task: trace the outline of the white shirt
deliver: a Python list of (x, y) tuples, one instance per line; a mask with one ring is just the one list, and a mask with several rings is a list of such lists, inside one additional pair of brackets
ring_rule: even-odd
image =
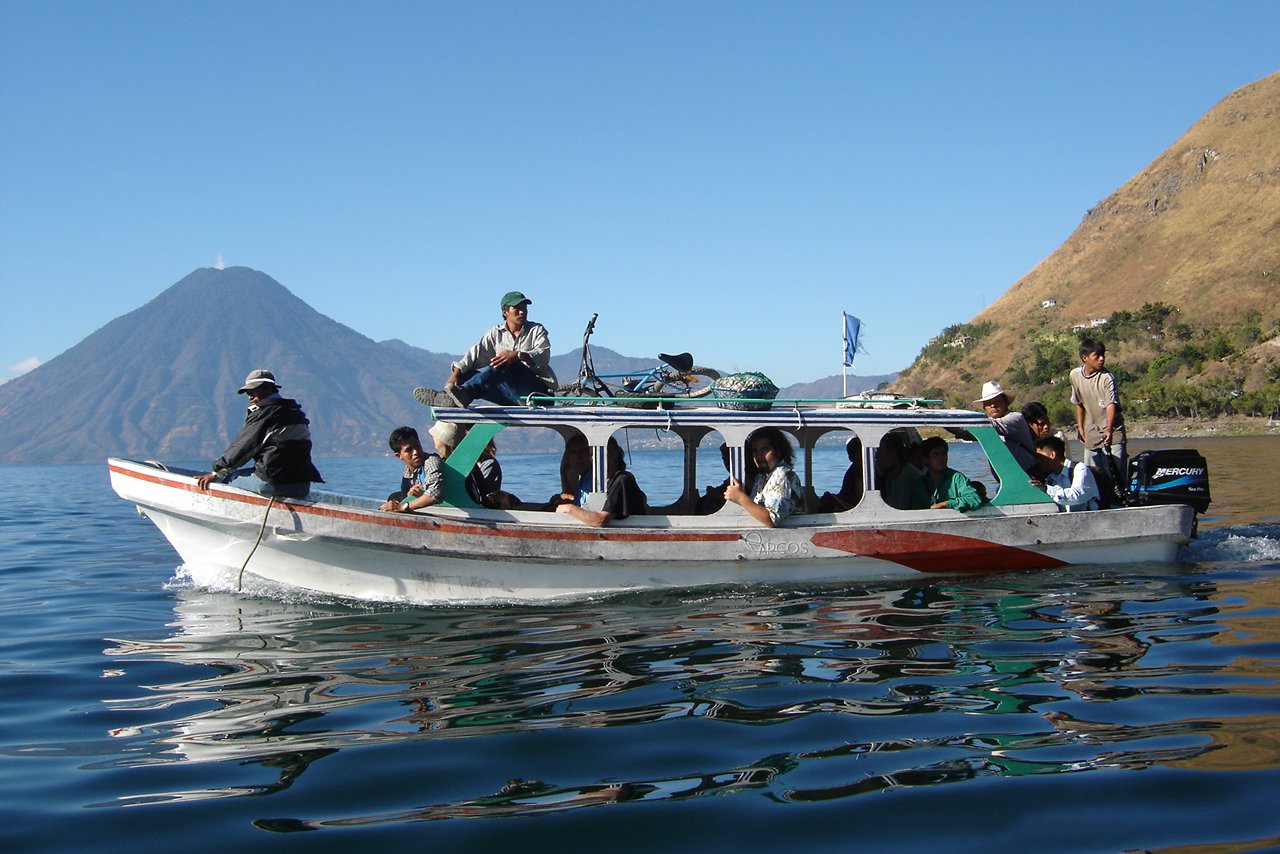
[(526, 322), (518, 339), (513, 335), (504, 322), (490, 330), (452, 367), (464, 375), (488, 366), (488, 362), (501, 350), (514, 350), (526, 366), (551, 390), (557, 386), (556, 377), (550, 366), (551, 347), (545, 327), (535, 322)]
[(1047, 476), (1044, 481), (1047, 493), (1057, 504), (1068, 512), (1077, 512), (1097, 509), (1100, 504), (1100, 495), (1095, 478), (1087, 465), (1066, 460), (1061, 471)]

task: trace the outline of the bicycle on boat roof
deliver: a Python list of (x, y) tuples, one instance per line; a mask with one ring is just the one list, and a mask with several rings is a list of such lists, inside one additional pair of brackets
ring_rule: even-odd
[(580, 369), (576, 381), (556, 389), (557, 396), (575, 398), (609, 398), (631, 402), (623, 404), (650, 408), (673, 405), (666, 398), (701, 398), (712, 392), (712, 381), (719, 379), (720, 374), (712, 369), (694, 365), (691, 353), (658, 354), (662, 363), (647, 370), (622, 374), (600, 374), (595, 371), (589, 341), (599, 314), (593, 313), (584, 332)]

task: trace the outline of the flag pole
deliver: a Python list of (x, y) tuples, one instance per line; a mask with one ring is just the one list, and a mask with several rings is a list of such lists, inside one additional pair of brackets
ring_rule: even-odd
[(844, 353), (847, 352), (847, 322), (842, 311), (842, 333), (844, 345), (844, 352), (842, 354), (842, 398), (847, 397), (847, 366), (845, 363)]
[(842, 312), (844, 350), (842, 362), (843, 366), (842, 371), (843, 396), (848, 398), (847, 373), (849, 367), (853, 366), (856, 356), (861, 323), (860, 319), (850, 316), (846, 312)]

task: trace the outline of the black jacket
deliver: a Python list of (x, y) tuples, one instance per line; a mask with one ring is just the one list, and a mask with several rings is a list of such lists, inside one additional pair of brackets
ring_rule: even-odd
[(273, 484), (324, 482), (312, 463), (310, 455), (312, 445), (309, 428), (309, 422), (299, 404), (294, 400), (277, 397), (271, 397), (248, 409), (244, 425), (224, 454), (213, 463), (212, 469), (222, 481), (251, 458), (255, 460), (254, 472), (260, 479)]

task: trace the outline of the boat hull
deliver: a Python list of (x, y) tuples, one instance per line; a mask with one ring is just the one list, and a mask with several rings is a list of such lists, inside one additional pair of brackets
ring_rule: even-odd
[(224, 571), (333, 596), (380, 602), (445, 603), (526, 602), (565, 600), (632, 591), (728, 585), (806, 585), (954, 573), (975, 573), (1048, 568), (1079, 564), (1171, 561), (1193, 532), (1194, 511), (1178, 504), (1077, 514), (1045, 512), (1040, 507), (971, 516), (950, 511), (890, 512), (848, 522), (829, 517), (799, 517), (794, 524), (768, 530), (744, 519), (708, 517), (638, 517), (596, 530), (557, 514), (451, 510), (416, 514), (385, 513), (358, 502), (274, 500), (226, 485), (197, 490), (190, 474), (115, 458), (109, 462), (112, 487), (158, 527), (188, 566)]

